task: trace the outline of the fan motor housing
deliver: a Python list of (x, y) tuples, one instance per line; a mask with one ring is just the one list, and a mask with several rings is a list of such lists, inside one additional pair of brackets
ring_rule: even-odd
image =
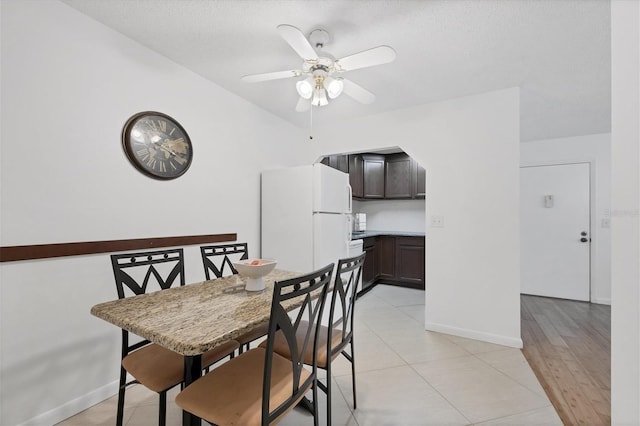
[(324, 45), (328, 44), (330, 40), (330, 36), (328, 32), (323, 29), (319, 28), (312, 31), (309, 35), (309, 40), (313, 47), (323, 49)]

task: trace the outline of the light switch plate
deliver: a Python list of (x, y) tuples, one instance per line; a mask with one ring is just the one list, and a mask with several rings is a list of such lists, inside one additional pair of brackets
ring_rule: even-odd
[(434, 215), (430, 217), (430, 226), (433, 228), (443, 228), (444, 226), (444, 217), (442, 216), (438, 216)]

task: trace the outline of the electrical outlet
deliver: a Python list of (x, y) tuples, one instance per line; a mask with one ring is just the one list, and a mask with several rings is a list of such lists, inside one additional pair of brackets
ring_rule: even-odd
[(431, 216), (430, 221), (430, 226), (433, 228), (443, 228), (444, 226), (444, 217), (442, 216)]

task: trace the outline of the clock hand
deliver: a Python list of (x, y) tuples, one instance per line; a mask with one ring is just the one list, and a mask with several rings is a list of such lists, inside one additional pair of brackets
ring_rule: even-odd
[(176, 161), (180, 162), (182, 164), (187, 161), (180, 154), (166, 147), (162, 144), (157, 142), (156, 146), (161, 149), (165, 151), (176, 158)]
[(169, 148), (165, 147), (164, 144), (160, 143), (158, 143), (158, 147), (163, 150), (174, 156), (179, 156), (179, 154), (178, 153), (174, 151)]

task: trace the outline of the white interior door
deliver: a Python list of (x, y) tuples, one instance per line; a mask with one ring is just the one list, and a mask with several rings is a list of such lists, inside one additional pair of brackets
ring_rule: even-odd
[(590, 186), (589, 181), (590, 167), (588, 163), (525, 167), (521, 168), (521, 194), (520, 198), (521, 232), (521, 293), (586, 301), (590, 301)]

